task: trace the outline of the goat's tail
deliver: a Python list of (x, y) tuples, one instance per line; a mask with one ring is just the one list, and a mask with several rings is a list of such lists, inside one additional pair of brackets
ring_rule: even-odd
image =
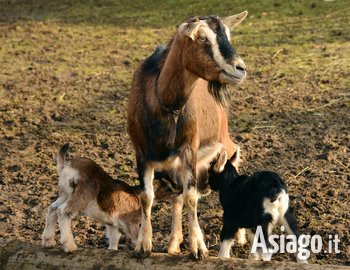
[(68, 143), (66, 144), (64, 144), (60, 149), (57, 155), (57, 163), (56, 165), (58, 174), (60, 174), (65, 165), (67, 165), (68, 161), (68, 157), (69, 145)]

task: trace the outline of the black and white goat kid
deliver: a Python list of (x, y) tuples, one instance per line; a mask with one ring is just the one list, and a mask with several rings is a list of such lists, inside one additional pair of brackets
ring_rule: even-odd
[[(209, 172), (209, 184), (212, 190), (219, 191), (220, 202), (224, 210), (223, 219), (223, 226), (220, 237), (220, 249), (219, 256), (229, 258), (231, 248), (234, 243), (234, 236), (239, 229), (244, 228), (246, 229), (248, 236), (252, 246), (257, 227), (261, 226), (267, 249), (267, 253), (262, 252), (262, 248), (257, 249), (255, 253), (251, 253), (249, 257), (251, 259), (267, 261), (271, 259), (272, 254), (270, 249), (271, 245), (269, 238), (274, 226), (277, 224), (284, 226), (288, 234), (293, 235), (298, 239), (300, 234), (297, 228), (297, 223), (295, 218), (289, 205), (289, 198), (287, 188), (284, 182), (277, 173), (266, 171), (259, 171), (250, 176), (244, 175), (239, 175), (236, 169), (228, 159), (226, 152), (222, 152), (217, 159), (213, 162)], [(306, 263), (308, 261), (296, 258), (298, 262)]]

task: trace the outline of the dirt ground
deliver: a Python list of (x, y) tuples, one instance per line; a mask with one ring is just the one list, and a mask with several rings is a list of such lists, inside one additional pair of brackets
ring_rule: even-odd
[[(94, 160), (115, 178), (136, 184), (135, 161), (133, 150), (126, 129), (126, 110), (132, 75), (137, 65), (160, 43), (166, 43), (174, 31), (175, 23), (163, 27), (145, 23), (142, 28), (109, 23), (72, 22), (61, 18), (40, 19), (11, 17), (11, 12), (6, 13), (0, 8), (0, 111), (0, 237), (17, 239), (39, 244), (47, 207), (57, 197), (57, 175), (55, 167), (56, 152), (63, 143), (70, 143), (72, 156), (85, 156)], [(340, 254), (328, 253), (311, 254), (310, 263), (350, 265), (350, 178), (349, 174), (350, 116), (350, 20), (348, 6), (338, 1), (338, 6), (326, 15), (323, 8), (318, 15), (318, 6), (307, 5), (316, 15), (294, 14), (277, 18), (275, 12), (283, 8), (274, 4), (275, 11), (252, 13), (233, 35), (232, 42), (248, 66), (249, 76), (239, 88), (231, 89), (230, 115), (229, 124), (232, 138), (238, 142), (243, 151), (242, 173), (250, 173), (261, 169), (272, 170), (281, 174), (289, 189), (291, 204), (295, 207), (299, 225), (303, 233), (322, 236), (325, 246), (329, 234), (338, 234), (340, 239)], [(217, 194), (212, 192), (199, 203), (199, 218), (211, 255), (217, 255), (222, 213)], [(83, 216), (74, 221), (75, 240), (81, 248), (107, 248), (102, 225)], [(152, 218), (154, 251), (163, 251), (171, 233), (170, 204), (166, 202), (155, 207)], [(247, 258), (249, 250), (248, 246), (238, 246), (233, 249), (234, 256)], [(275, 255), (274, 260), (294, 259), (290, 254)], [(185, 236), (183, 252), (188, 252), (188, 243)], [(186, 214), (184, 210), (185, 232), (187, 236)], [(122, 243), (128, 243), (123, 237)]]

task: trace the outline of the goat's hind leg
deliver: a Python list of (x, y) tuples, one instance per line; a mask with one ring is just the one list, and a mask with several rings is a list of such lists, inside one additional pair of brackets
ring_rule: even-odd
[(118, 250), (118, 246), (121, 235), (121, 234), (118, 227), (109, 225), (106, 225), (106, 233), (109, 241), (109, 245), (108, 249), (113, 250)]
[(42, 234), (42, 246), (47, 247), (51, 247), (56, 245), (55, 236), (55, 232), (56, 226), (58, 219), (57, 212), (57, 208), (65, 201), (65, 197), (59, 197), (56, 201), (51, 204), (48, 210), (47, 216), (46, 217), (45, 228)]
[(168, 247), (168, 253), (171, 254), (179, 254), (181, 253), (180, 244), (181, 244), (183, 240), (182, 225), (182, 219), (183, 199), (183, 195), (179, 195), (179, 196), (172, 198), (172, 219), (171, 234)]
[(59, 227), (60, 229), (60, 241), (64, 248), (65, 252), (71, 252), (76, 250), (77, 248), (76, 243), (75, 245), (74, 239), (71, 228), (71, 221), (74, 216), (79, 212), (76, 207), (75, 202), (72, 200), (68, 200), (58, 207), (57, 211)]
[[(297, 245), (299, 245), (299, 241), (300, 233), (297, 227), (297, 222), (295, 218), (294, 214), (291, 208), (289, 206), (283, 218), (282, 219), (282, 224), (285, 228), (287, 233), (290, 235), (295, 235), (297, 239)], [(295, 255), (296, 259), (298, 263), (308, 263), (306, 258), (301, 258), (299, 252), (296, 252)]]
[[(263, 224), (258, 226), (260, 228), (247, 229), (248, 236), (251, 244), (251, 248), (249, 256), (249, 259), (253, 260), (257, 260), (270, 261), (272, 256), (271, 246), (272, 248), (272, 246), (269, 240), (269, 237), (271, 233), (273, 228), (273, 224), (271, 222), (270, 218), (266, 218), (268, 219)], [(255, 239), (257, 241), (256, 244), (258, 243), (263, 245), (263, 247), (259, 246), (254, 248), (257, 250), (253, 251), (253, 247)], [(261, 228), (263, 239), (258, 237), (261, 236), (259, 232), (257, 232), (258, 229), (260, 230)], [(263, 242), (258, 242), (259, 240)]]

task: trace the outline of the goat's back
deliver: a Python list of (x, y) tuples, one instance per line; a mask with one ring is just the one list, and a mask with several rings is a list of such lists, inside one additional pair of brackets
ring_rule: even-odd
[(287, 194), (288, 193), (287, 188), (284, 182), (279, 175), (273, 172), (265, 171), (255, 172), (252, 176), (242, 175), (238, 176), (233, 179), (219, 179), (215, 181), (225, 181), (226, 184), (219, 189), (220, 195), (220, 200), (224, 207), (230, 207), (234, 205), (239, 211), (247, 207), (252, 207), (261, 208), (264, 200), (268, 199), (272, 202), (276, 200), (278, 195), (283, 191)]
[[(115, 213), (113, 214), (124, 215), (128, 213), (128, 212), (139, 211), (140, 208), (137, 188), (129, 186), (127, 183), (119, 180), (115, 180), (96, 163), (90, 159), (82, 157), (80, 157), (69, 160), (70, 165), (68, 168), (77, 172), (77, 178), (75, 182), (75, 190), (79, 193), (81, 197), (88, 201), (96, 200), (101, 210), (110, 214)], [(67, 168), (65, 167), (63, 171)]]

